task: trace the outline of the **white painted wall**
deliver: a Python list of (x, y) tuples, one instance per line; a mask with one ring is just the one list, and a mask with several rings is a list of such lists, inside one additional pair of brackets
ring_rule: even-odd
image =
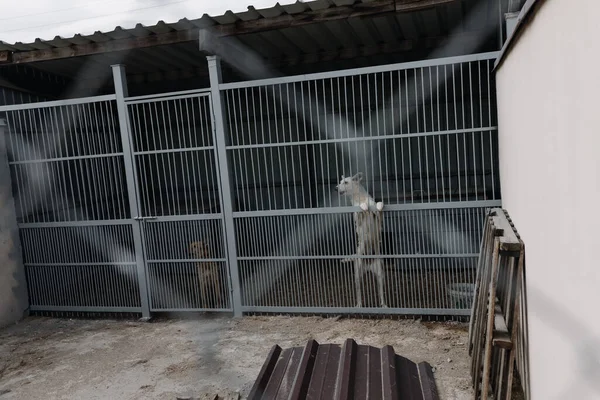
[(500, 166), (503, 204), (513, 219), (525, 243), (529, 310), (531, 392), (533, 400), (575, 399), (600, 399), (600, 195), (600, 26), (600, 0), (547, 0), (523, 32), (497, 73)]

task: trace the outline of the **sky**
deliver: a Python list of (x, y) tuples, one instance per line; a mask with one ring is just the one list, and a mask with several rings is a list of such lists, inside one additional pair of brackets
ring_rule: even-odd
[(0, 40), (8, 43), (23, 42), (32, 42), (37, 38), (49, 41), (56, 36), (71, 37), (75, 34), (91, 34), (97, 31), (111, 31), (117, 26), (124, 28), (133, 28), (138, 22), (147, 25), (154, 25), (160, 20), (167, 22), (175, 22), (184, 17), (191, 19), (200, 18), (203, 14), (220, 15), (229, 10), (235, 12), (246, 11), (249, 4), (258, 9), (273, 7), (276, 3), (285, 4), (294, 3), (296, 0), (87, 0), (83, 1), (71, 0), (0, 0)]

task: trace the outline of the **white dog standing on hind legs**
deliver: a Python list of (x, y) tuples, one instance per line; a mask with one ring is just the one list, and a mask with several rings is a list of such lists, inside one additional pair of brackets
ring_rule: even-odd
[[(357, 307), (362, 307), (362, 285), (361, 287), (362, 276), (369, 271), (376, 275), (378, 285), (380, 305), (382, 307), (387, 307), (384, 294), (384, 276), (383, 263), (381, 258), (364, 260), (360, 257), (367, 255), (380, 256), (380, 248), (382, 225), (382, 218), (383, 202), (376, 202), (361, 184), (362, 178), (362, 172), (346, 179), (343, 175), (340, 182), (336, 187), (339, 194), (350, 198), (352, 205), (360, 207), (363, 212), (356, 212), (353, 214), (357, 239), (357, 254), (358, 258), (354, 260), (354, 276), (355, 288), (357, 299)], [(350, 262), (352, 259), (345, 259), (341, 262)]]

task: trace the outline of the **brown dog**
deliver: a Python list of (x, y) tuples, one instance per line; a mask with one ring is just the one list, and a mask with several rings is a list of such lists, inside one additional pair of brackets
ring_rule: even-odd
[[(200, 261), (196, 263), (196, 267), (198, 275), (201, 299), (201, 308), (210, 308), (210, 298), (215, 300), (214, 308), (222, 308), (221, 298), (222, 300), (220, 268), (217, 263), (213, 261)], [(189, 252), (195, 259), (210, 259), (211, 257), (210, 250), (207, 244), (202, 241), (195, 241), (190, 244)], [(213, 292), (213, 296), (209, 295)]]

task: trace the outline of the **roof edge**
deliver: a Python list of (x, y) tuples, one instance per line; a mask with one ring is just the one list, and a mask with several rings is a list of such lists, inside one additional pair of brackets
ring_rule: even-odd
[(530, 23), (538, 10), (545, 4), (546, 0), (527, 0), (520, 11), (514, 30), (505, 42), (494, 64), (492, 71), (495, 72), (500, 68), (504, 60), (508, 56), (514, 45), (518, 40), (523, 32), (523, 28)]

